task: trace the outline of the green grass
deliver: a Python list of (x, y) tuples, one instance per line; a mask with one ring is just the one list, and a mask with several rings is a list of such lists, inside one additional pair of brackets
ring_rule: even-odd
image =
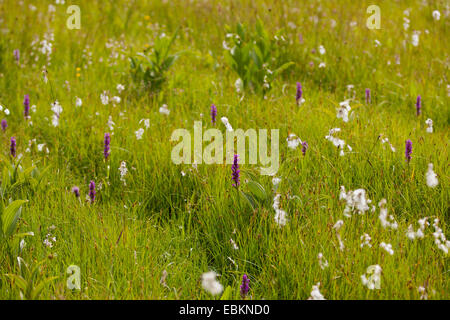
[[(4, 206), (10, 199), (27, 199), (15, 233), (34, 232), (34, 236), (25, 236), (26, 246), (17, 252), (18, 238), (3, 239), (0, 245), (0, 299), (21, 299), (18, 285), (5, 274), (21, 274), (17, 255), (31, 267), (43, 261), (40, 272), (43, 278), (58, 277), (44, 286), (39, 299), (213, 299), (201, 286), (201, 274), (213, 269), (224, 287), (231, 286), (236, 299), (243, 273), (249, 274), (252, 299), (308, 299), (313, 285), (320, 281), (320, 292), (328, 299), (420, 299), (419, 286), (426, 287), (429, 299), (449, 299), (450, 282), (449, 256), (435, 246), (432, 223), (436, 217), (445, 235), (450, 238), (448, 150), (450, 114), (449, 103), (449, 20), (444, 1), (431, 1), (427, 7), (420, 1), (377, 1), (381, 9), (381, 30), (366, 29), (368, 1), (336, 1), (77, 1), (81, 9), (81, 30), (66, 29), (67, 5), (55, 5), (56, 12), (48, 13), (48, 1), (34, 0), (35, 12), (13, 0), (0, 1), (0, 104), (12, 112), (7, 116), (8, 128), (0, 134), (0, 169), (10, 166), (9, 145), (11, 136), (15, 136), (23, 168), (37, 167), (43, 174), (39, 185), (26, 181), (1, 200)], [(272, 177), (259, 175), (257, 166), (243, 164), (240, 190), (248, 192), (247, 182), (254, 174), (269, 195), (253, 209), (231, 183), (231, 165), (173, 165), (170, 156), (173, 145), (169, 140), (174, 129), (185, 128), (192, 132), (194, 121), (203, 121), (203, 129), (212, 128), (209, 113), (212, 102), (218, 107), (218, 117), (227, 116), (234, 129), (280, 129), (280, 182), (281, 205), (290, 220), (282, 229), (274, 221)], [(270, 36), (282, 28), (288, 43), (287, 58), (296, 64), (279, 76), (265, 98), (248, 90), (243, 97), (235, 91), (236, 76), (226, 63), (222, 46), (226, 27), (241, 22), (253, 28), (259, 16)], [(158, 95), (138, 90), (130, 78), (128, 57), (142, 51), (161, 31), (171, 35), (180, 28), (172, 50), (181, 54), (167, 75), (167, 81)], [(379, 210), (347, 218), (343, 216), (345, 203), (339, 199), (340, 185), (351, 191), (363, 187), (375, 206), (385, 197), (388, 211), (398, 222), (398, 230), (383, 229), (378, 218)], [(31, 46), (35, 36), (41, 40), (47, 32), (54, 34), (51, 64), (47, 65), (48, 83), (43, 82), (44, 56)], [(370, 290), (363, 286), (360, 278), (371, 264), (382, 266), (381, 290)], [(354, 115), (347, 124), (336, 118), (336, 106), (349, 95), (346, 87), (353, 83), (356, 97), (350, 103)], [(338, 135), (354, 148), (343, 157), (325, 137), (334, 126), (343, 129)], [(424, 239), (410, 241), (406, 235), (408, 224), (418, 228), (418, 219), (430, 216)], [(73, 264), (81, 268), (81, 291), (68, 289), (66, 268)], [(310, 144), (306, 154), (287, 148), (286, 137), (292, 132)], [(23, 118), (23, 96), (28, 93), (37, 112), (31, 112), (31, 126)], [(57, 98), (63, 109), (58, 127), (51, 126), (51, 103)], [(424, 176), (431, 161), (440, 183), (435, 189), (427, 187)], [(104, 90), (121, 97), (119, 105), (103, 105), (99, 97)], [(104, 133), (112, 132), (110, 159), (102, 159)], [(296, 82), (301, 81), (306, 102), (298, 108), (295, 103)], [(97, 199), (92, 205), (86, 199), (90, 179), (97, 183)], [(333, 226), (340, 219), (345, 221), (340, 233), (346, 246), (341, 252)], [(404, 148), (407, 138), (414, 144), (411, 163), (405, 161)], [(129, 171), (124, 185), (120, 180), (119, 165), (125, 160)], [(151, 119), (141, 141), (136, 139), (135, 131), (145, 126), (140, 119)], [(398, 151), (393, 152), (377, 138), (382, 132)], [(419, 46), (414, 47), (410, 41), (413, 30), (421, 30)], [(418, 94), (423, 98), (422, 114), (416, 117), (415, 102)], [(363, 233), (370, 234), (372, 247), (360, 248)], [(391, 243), (395, 253), (391, 256), (378, 245), (382, 242)], [(330, 267), (321, 270), (317, 257), (322, 252)], [(434, 133), (426, 133), (425, 119), (434, 119)], [(403, 29), (404, 10), (410, 9), (408, 32)], [(365, 105), (364, 88), (372, 90), (372, 104)], [(43, 243), (49, 233), (57, 239), (51, 248)], [(82, 200), (75, 198), (70, 188), (80, 186)], [(20, 65), (14, 62), (13, 49), (21, 50)], [(45, 143), (50, 153), (38, 152), (36, 144)], [(171, 115), (163, 115), (157, 110), (166, 103)], [(441, 20), (433, 21), (432, 10), (440, 10)], [(113, 131), (106, 126), (110, 115), (115, 123)], [(160, 281), (164, 269), (167, 273), (166, 287)], [(80, 97), (84, 105), (75, 108), (75, 97)], [(238, 251), (231, 248), (230, 237), (239, 245)], [(123, 84), (126, 89), (118, 95), (116, 85)], [(327, 50), (323, 56), (317, 52), (320, 44)], [(104, 45), (110, 41), (118, 41), (111, 49)], [(217, 126), (225, 134), (225, 128), (219, 119)], [(37, 140), (26, 153), (31, 139)], [(323, 60), (327, 67), (317, 68)]]

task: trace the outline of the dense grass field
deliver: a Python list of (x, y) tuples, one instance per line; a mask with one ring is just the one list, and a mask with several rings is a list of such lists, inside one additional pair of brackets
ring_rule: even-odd
[[(0, 299), (330, 299), (450, 299), (450, 277), (449, 158), (450, 90), (449, 1), (248, 1), (91, 1), (24, 1), (0, 0), (0, 120), (4, 119), (0, 136), (0, 189), (2, 213), (0, 239)], [(240, 184), (233, 187), (232, 164), (176, 164), (171, 160), (173, 130), (184, 128), (193, 133), (194, 121), (201, 121), (203, 130), (214, 128), (227, 132), (221, 117), (226, 117), (233, 129), (279, 129), (279, 169), (273, 176), (260, 174), (259, 164), (239, 163)], [(380, 29), (367, 28), (367, 7), (373, 3), (380, 7)], [(69, 29), (67, 8), (73, 4), (79, 5), (80, 29)], [(249, 279), (249, 291), (240, 287), (245, 273)], [(211, 122), (211, 104), (217, 108), (216, 123)], [(412, 154), (404, 154), (408, 139), (412, 145)], [(296, 84), (301, 83), (301, 98)]]

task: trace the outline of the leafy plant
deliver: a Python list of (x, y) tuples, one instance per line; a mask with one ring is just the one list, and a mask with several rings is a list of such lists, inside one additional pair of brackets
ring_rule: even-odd
[(179, 53), (172, 54), (168, 54), (177, 34), (178, 29), (170, 38), (163, 34), (154, 40), (153, 46), (145, 49), (143, 53), (139, 53), (135, 56), (130, 58), (130, 72), (132, 79), (136, 86), (140, 87), (142, 85), (144, 89), (154, 93), (159, 91), (166, 80), (166, 73), (179, 57)]
[(223, 45), (226, 50), (225, 58), (231, 68), (239, 77), (236, 83), (237, 89), (249, 89), (264, 94), (270, 90), (272, 86), (272, 82), (285, 70), (295, 63), (286, 61), (286, 50), (287, 44), (280, 32), (271, 40), (263, 25), (262, 21), (258, 19), (256, 24), (256, 28), (253, 33), (245, 26), (239, 23), (237, 25), (234, 34), (229, 26), (226, 27), (227, 34)]
[(10, 280), (12, 286), (17, 287), (19, 290), (21, 299), (38, 299), (40, 294), (47, 284), (48, 284), (59, 277), (54, 277), (44, 278), (41, 266), (43, 264), (44, 260), (34, 265), (31, 269), (22, 258), (18, 257), (17, 259), (19, 267), (20, 274), (8, 274), (4, 275)]

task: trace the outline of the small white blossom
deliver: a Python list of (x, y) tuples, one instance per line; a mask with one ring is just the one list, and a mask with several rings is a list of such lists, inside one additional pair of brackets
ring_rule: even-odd
[(223, 292), (223, 286), (216, 279), (217, 274), (213, 271), (209, 271), (211, 272), (207, 272), (202, 275), (202, 287), (207, 291), (213, 295), (217, 295)]
[(438, 181), (436, 173), (433, 170), (433, 164), (431, 163), (428, 164), (428, 169), (426, 175), (426, 183), (428, 187), (433, 188), (437, 186), (438, 185)]

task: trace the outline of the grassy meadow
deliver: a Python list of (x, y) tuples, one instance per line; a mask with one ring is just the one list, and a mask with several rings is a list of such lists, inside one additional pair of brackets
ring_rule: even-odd
[[(449, 1), (291, 1), (210, 0), (154, 1), (88, 1), (0, 0), (0, 120), (5, 120), (0, 131), (1, 230), (0, 235), (0, 299), (310, 299), (450, 299), (449, 135), (450, 113)], [(202, 121), (203, 132), (213, 127), (225, 134), (224, 116), (234, 129), (279, 129), (279, 170), (272, 176), (260, 174), (259, 165), (239, 163), (240, 185), (233, 187), (232, 164), (173, 164), (171, 132), (182, 127), (193, 133), (194, 121)], [(380, 29), (368, 29), (366, 8), (374, 3), (380, 7)], [(72, 4), (80, 6), (80, 29), (69, 29), (67, 8)], [(80, 289), (70, 287), (68, 266), (79, 266)], [(249, 279), (249, 292), (240, 289), (244, 273)], [(204, 273), (214, 271), (217, 279), (206, 283)], [(412, 154), (405, 155), (406, 140), (412, 142)], [(211, 104), (217, 108), (216, 123), (211, 120)], [(105, 134), (110, 133), (110, 143), (105, 143)], [(301, 98), (296, 84), (301, 83)]]

